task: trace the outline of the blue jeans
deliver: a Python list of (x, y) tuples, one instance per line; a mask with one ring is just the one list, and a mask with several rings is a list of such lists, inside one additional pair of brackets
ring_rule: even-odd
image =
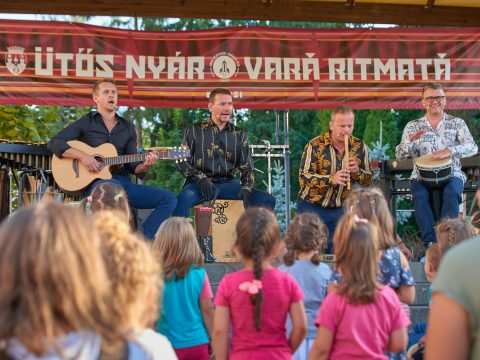
[[(187, 181), (178, 196), (178, 202), (177, 206), (173, 212), (173, 216), (188, 217), (190, 212), (190, 209), (196, 205), (200, 204), (203, 200), (198, 184), (193, 181)], [(242, 200), (241, 191), (241, 185), (240, 180), (236, 179), (221, 181), (212, 180), (213, 185), (219, 190), (218, 199), (231, 200)], [(251, 206), (264, 207), (268, 208), (273, 211), (275, 207), (276, 200), (271, 194), (254, 188), (251, 199)]]
[[(415, 216), (424, 244), (427, 245), (431, 242), (436, 242), (436, 238), (434, 229), (435, 223), (434, 213), (430, 203), (432, 192), (420, 182), (416, 180), (411, 180), (410, 185), (412, 197), (414, 202)], [(441, 213), (440, 214), (441, 219), (446, 218), (454, 218), (458, 217), (459, 209), (459, 205), (462, 199), (463, 187), (464, 185), (462, 179), (453, 176), (448, 183), (443, 188), (441, 197), (442, 201)]]
[(321, 219), (325, 224), (328, 230), (326, 254), (333, 254), (333, 235), (335, 231), (337, 224), (339, 220), (343, 214), (344, 210), (342, 207), (336, 208), (326, 208), (313, 204), (302, 199), (298, 197), (297, 202), (297, 213), (309, 212), (316, 213)]
[(123, 187), (127, 195), (128, 200), (131, 206), (138, 209), (154, 209), (142, 224), (142, 232), (147, 239), (151, 240), (155, 235), (159, 227), (163, 221), (170, 217), (172, 212), (176, 206), (177, 202), (176, 196), (172, 192), (165, 190), (145, 185), (137, 184), (133, 183), (131, 177), (123, 175), (113, 174), (112, 180), (97, 180), (93, 182), (87, 192), (87, 196), (90, 193), (94, 186), (100, 182), (113, 182)]

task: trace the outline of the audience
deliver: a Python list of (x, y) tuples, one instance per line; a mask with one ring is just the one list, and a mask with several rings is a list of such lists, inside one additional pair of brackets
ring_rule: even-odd
[[(212, 344), (216, 360), (237, 359), (289, 359), (301, 343), (307, 331), (307, 324), (301, 288), (292, 276), (271, 266), (270, 262), (278, 250), (280, 233), (278, 222), (269, 210), (261, 208), (248, 208), (240, 218), (236, 226), (235, 250), (241, 257), (245, 265), (245, 269), (227, 274), (221, 280), (215, 299), (216, 306), (212, 334)], [(288, 313), (292, 323), (292, 329), (287, 339), (285, 324)], [(228, 349), (228, 335), (230, 323), (232, 332), (230, 353)]]
[(350, 195), (345, 204), (349, 211), (361, 218), (365, 218), (379, 229), (378, 238), (378, 245), (381, 252), (380, 269), (381, 276), (380, 282), (391, 287), (397, 294), (401, 302), (408, 304), (412, 304), (415, 299), (415, 282), (412, 275), (408, 261), (406, 257), (397, 245), (397, 238), (393, 219), (389, 209), (388, 204), (383, 194), (378, 188), (371, 187), (369, 188), (355, 188)]
[(203, 266), (204, 259), (193, 228), (188, 218), (172, 217), (163, 222), (154, 238), (152, 247), (155, 255), (164, 268), (165, 289), (163, 299), (163, 310), (156, 326), (156, 330), (166, 336), (172, 344), (179, 359), (184, 360), (194, 359), (199, 360), (209, 360), (209, 337), (211, 333), (213, 317), (213, 305), (212, 301), (213, 295), (208, 276)]
[(405, 348), (407, 343), (407, 327), (410, 322), (395, 292), (390, 287), (379, 284), (377, 277), (380, 254), (377, 237), (378, 230), (367, 220), (359, 217), (355, 214), (347, 213), (339, 222), (333, 238), (337, 267), (343, 279), (334, 291), (328, 294), (321, 306), (315, 323), (318, 327), (318, 333), (308, 359), (344, 359), (359, 358), (363, 359), (384, 358), (385, 351), (398, 352)]
[(20, 208), (0, 226), (0, 330), (1, 358), (26, 359), (96, 359), (105, 352), (115, 351), (124, 339), (114, 326), (113, 315), (110, 310), (111, 302), (109, 279), (101, 255), (100, 237), (88, 220), (78, 209), (72, 208), (53, 202), (46, 202), (33, 207)]
[[(320, 256), (323, 252), (327, 243), (327, 228), (317, 214), (305, 212), (296, 215), (287, 231), (286, 242), (286, 252), (284, 256), (284, 265), (279, 266), (280, 270), (290, 273), (296, 279), (305, 295), (304, 303), (308, 322), (308, 329), (305, 340), (301, 344), (293, 356), (293, 360), (303, 360), (308, 358), (308, 354), (313, 344), (317, 331), (314, 321), (321, 304), (326, 294), (327, 285), (331, 275), (331, 271), (329, 266), (320, 262)], [(287, 331), (291, 332), (291, 324), (287, 321)]]
[(110, 295), (114, 300), (111, 305), (115, 328), (130, 340), (127, 350), (130, 358), (137, 359), (160, 359), (164, 360), (177, 358), (168, 340), (162, 335), (147, 328), (153, 325), (158, 316), (159, 298), (162, 284), (160, 266), (154, 257), (149, 246), (139, 235), (132, 233), (129, 225), (118, 215), (122, 213), (105, 210), (96, 213), (94, 223), (100, 234), (102, 242), (102, 252), (111, 285)]
[(442, 256), (453, 246), (465, 240), (473, 238), (476, 234), (475, 229), (472, 224), (462, 219), (444, 219), (438, 223), (435, 230), (436, 234), (437, 242), (438, 242), (441, 255)]
[[(286, 233), (284, 263), (277, 269), (272, 266), (272, 259), (278, 255), (281, 245), (279, 224), (268, 209), (248, 208), (237, 222), (234, 249), (241, 257), (245, 268), (223, 276), (215, 298), (215, 311), (212, 302), (213, 295), (196, 235), (189, 219), (172, 217), (161, 225), (151, 246), (132, 230), (130, 208), (124, 190), (111, 183), (99, 183), (81, 206), (96, 216), (88, 217), (83, 211), (52, 202), (21, 208), (0, 225), (0, 359), (154, 359), (207, 360), (214, 356), (217, 360), (236, 359), (287, 359), (404, 358), (409, 318), (404, 305), (413, 303), (415, 296), (414, 281), (406, 258), (397, 246), (393, 220), (383, 194), (376, 188), (354, 189), (345, 204), (347, 211), (340, 221), (333, 238), (336, 260), (334, 271), (319, 261), (328, 237), (325, 226), (316, 214), (304, 213), (296, 215)], [(459, 219), (444, 219), (436, 225), (437, 242), (426, 250), (425, 273), (432, 285), (431, 308), (427, 333), (424, 337), (425, 324), (415, 324), (410, 340), (417, 343), (409, 350), (409, 359), (455, 359), (480, 358), (480, 293), (476, 287), (477, 255), (480, 251), (480, 243), (471, 224)]]

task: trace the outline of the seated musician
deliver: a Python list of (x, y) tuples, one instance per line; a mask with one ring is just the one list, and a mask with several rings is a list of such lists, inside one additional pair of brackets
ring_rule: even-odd
[[(137, 138), (134, 126), (116, 113), (118, 94), (116, 85), (113, 79), (106, 78), (96, 82), (93, 88), (93, 100), (96, 105), (97, 109), (84, 116), (61, 131), (49, 141), (47, 148), (59, 157), (78, 159), (90, 172), (98, 172), (102, 165), (93, 156), (79, 149), (71, 147), (67, 142), (71, 140), (80, 140), (93, 148), (109, 142), (114, 145), (119, 155), (129, 155), (137, 153)], [(112, 181), (123, 187), (126, 191), (129, 203), (135, 208), (144, 209), (154, 209), (142, 225), (142, 231), (147, 239), (152, 239), (161, 223), (170, 216), (176, 205), (176, 198), (174, 194), (165, 190), (144, 185), (133, 183), (130, 174), (134, 174), (142, 178), (147, 170), (158, 161), (157, 154), (146, 154), (146, 160), (142, 163), (128, 163), (112, 170), (112, 180), (95, 180), (86, 190), (85, 195), (88, 195), (94, 184), (100, 181)]]
[[(370, 168), (369, 157), (367, 148), (363, 142), (357, 138), (351, 136), (354, 128), (354, 112), (349, 106), (340, 105), (333, 110), (329, 124), (330, 130), (314, 138), (305, 146), (300, 165), (299, 172), (300, 189), (297, 201), (297, 213), (312, 212), (317, 214), (328, 228), (328, 240), (326, 253), (333, 254), (332, 238), (338, 221), (343, 213), (343, 203), (350, 192), (347, 188), (347, 183), (364, 185), (370, 185), (373, 181), (373, 175)], [(347, 145), (349, 150), (348, 163), (346, 161), (346, 150)], [(347, 141), (344, 140), (347, 134)]]
[[(473, 156), (477, 153), (478, 148), (464, 120), (447, 114), (443, 111), (447, 102), (444, 90), (440, 83), (429, 83), (422, 88), (422, 105), (426, 111), (425, 115), (418, 119), (409, 122), (404, 129), (401, 142), (396, 149), (396, 159), (403, 160), (409, 158), (415, 158), (425, 155), (429, 156), (433, 159), (447, 159), (452, 158), (453, 169), (452, 176), (444, 185), (439, 188), (442, 193), (442, 205), (440, 214), (441, 218), (454, 218), (458, 216), (466, 176), (461, 170), (460, 158)], [(411, 193), (413, 198), (416, 218), (425, 247), (436, 241), (434, 229), (435, 223), (434, 212), (430, 204), (433, 189), (419, 179), (418, 169), (415, 164), (411, 177)]]
[[(184, 186), (178, 197), (178, 204), (173, 213), (174, 216), (189, 217), (190, 208), (202, 202), (210, 202), (216, 195), (218, 199), (235, 200), (243, 200), (245, 207), (254, 206), (266, 207), (273, 211), (275, 204), (275, 198), (270, 194), (253, 188), (254, 182), (253, 165), (246, 132), (230, 122), (233, 112), (233, 97), (228, 89), (216, 88), (209, 95), (208, 108), (211, 114), (210, 118), (199, 123), (193, 124), (185, 130), (182, 144), (190, 148), (191, 156), (187, 161), (177, 163), (177, 168), (186, 179)], [(235, 178), (235, 172), (240, 172), (240, 179)]]

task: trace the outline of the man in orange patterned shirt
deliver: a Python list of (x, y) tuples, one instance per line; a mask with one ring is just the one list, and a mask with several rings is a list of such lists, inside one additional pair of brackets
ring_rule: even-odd
[[(332, 237), (337, 223), (343, 212), (342, 205), (349, 192), (346, 185), (349, 180), (352, 186), (356, 183), (363, 185), (370, 185), (374, 181), (369, 162), (368, 150), (362, 141), (352, 136), (354, 125), (354, 113), (350, 107), (341, 105), (336, 107), (332, 114), (330, 122), (330, 130), (314, 138), (305, 146), (299, 170), (300, 191), (298, 196), (297, 205), (298, 212), (313, 212), (319, 215), (326, 225), (329, 231), (327, 253), (333, 253)], [(346, 133), (348, 135), (349, 161), (345, 162), (345, 146), (344, 137)]]

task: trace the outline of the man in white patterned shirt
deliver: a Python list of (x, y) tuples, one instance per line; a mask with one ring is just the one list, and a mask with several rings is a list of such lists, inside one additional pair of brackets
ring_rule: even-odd
[[(442, 194), (442, 204), (440, 218), (454, 218), (458, 216), (460, 203), (462, 198), (463, 188), (466, 177), (461, 170), (460, 158), (473, 156), (477, 153), (478, 148), (464, 120), (447, 114), (443, 111), (447, 102), (444, 90), (440, 83), (430, 83), (424, 86), (422, 93), (422, 104), (426, 111), (423, 117), (409, 122), (404, 129), (401, 142), (396, 148), (396, 159), (403, 160), (411, 157), (416, 158), (426, 154), (431, 154), (431, 159), (446, 159), (451, 157), (453, 162), (453, 175), (447, 183), (441, 188)], [(436, 241), (434, 229), (435, 223), (434, 214), (430, 204), (431, 192), (422, 182), (418, 180), (419, 174), (415, 165), (411, 177), (411, 192), (414, 203), (416, 220), (420, 230), (422, 239), (427, 246)]]

